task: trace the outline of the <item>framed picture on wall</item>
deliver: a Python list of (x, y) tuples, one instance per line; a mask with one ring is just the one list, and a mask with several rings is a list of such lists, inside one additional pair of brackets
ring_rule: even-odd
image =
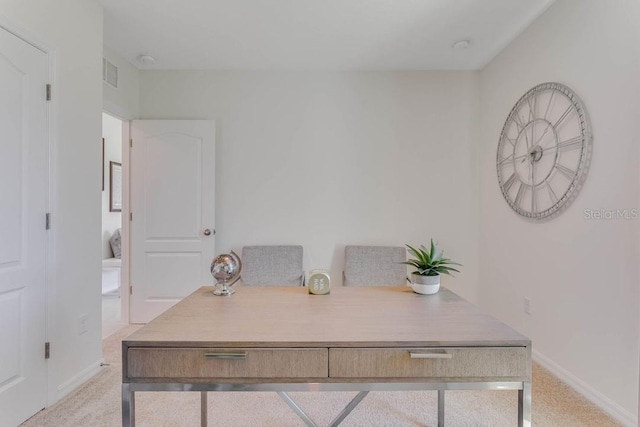
[(110, 161), (110, 198), (109, 196), (110, 204), (110, 212), (121, 212), (122, 208), (122, 167), (121, 163)]

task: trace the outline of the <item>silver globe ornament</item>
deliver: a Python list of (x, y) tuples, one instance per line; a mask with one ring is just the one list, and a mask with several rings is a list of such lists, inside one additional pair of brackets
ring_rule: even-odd
[(225, 296), (232, 295), (235, 291), (230, 287), (239, 280), (242, 267), (241, 261), (237, 254), (233, 251), (228, 254), (221, 254), (214, 258), (211, 264), (210, 270), (212, 275), (216, 281), (214, 295)]

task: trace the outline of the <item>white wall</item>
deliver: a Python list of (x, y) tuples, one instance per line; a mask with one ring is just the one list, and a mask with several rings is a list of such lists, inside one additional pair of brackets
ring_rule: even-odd
[(122, 164), (122, 121), (107, 114), (103, 113), (102, 128), (102, 136), (105, 142), (104, 171), (104, 189), (102, 193), (102, 259), (111, 258), (113, 255), (110, 245), (109, 240), (116, 230), (121, 227), (121, 212), (110, 212), (110, 162), (116, 162)]
[[(24, 33), (55, 49), (53, 92), (52, 192), (51, 197), (52, 212), (51, 249), (50, 255), (51, 279), (49, 286), (48, 338), (51, 342), (51, 359), (49, 363), (49, 402), (68, 392), (84, 378), (99, 368), (101, 357), (100, 276), (101, 243), (98, 231), (100, 227), (100, 140), (102, 97), (101, 71), (102, 35), (102, 10), (94, 1), (76, 0), (45, 1), (0, 0), (0, 19), (22, 29)], [(78, 317), (85, 313), (89, 315), (89, 332), (78, 335)]]
[(151, 119), (212, 119), (216, 121), (216, 237), (217, 253), (251, 244), (302, 244), (305, 252), (305, 268), (330, 268), (334, 284), (340, 284), (345, 244), (426, 244), (432, 236), (439, 241), (447, 254), (464, 264), (463, 273), (455, 278), (445, 278), (442, 282), (473, 301), (476, 297), (478, 208), (476, 141), (478, 109), (478, 72), (430, 72), (244, 72), (140, 71), (140, 117)]
[(103, 56), (118, 68), (118, 87), (115, 88), (105, 83), (103, 85), (103, 103), (105, 111), (117, 117), (124, 119), (132, 119), (137, 118), (139, 111), (139, 72), (137, 68), (130, 63), (119, 54), (105, 45), (103, 48)]
[[(639, 209), (639, 168), (638, 137), (640, 133), (640, 58), (639, 5), (638, 1), (559, 0), (483, 70), (481, 76), (482, 139), (481, 144), (481, 181), (480, 298), (481, 306), (531, 338), (536, 358), (628, 425), (637, 424), (639, 328), (639, 220), (588, 220), (584, 218), (584, 209)], [(557, 218), (545, 223), (531, 223), (517, 216), (504, 201), (498, 186), (495, 169), (496, 150), (501, 128), (512, 106), (526, 90), (547, 80), (567, 84), (582, 98), (591, 117), (594, 137), (593, 160), (585, 186), (572, 206)], [(532, 313), (529, 317), (523, 313), (524, 296), (531, 299)]]

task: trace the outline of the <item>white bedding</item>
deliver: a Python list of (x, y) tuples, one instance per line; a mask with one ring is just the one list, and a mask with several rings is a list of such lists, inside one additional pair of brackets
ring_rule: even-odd
[(102, 259), (102, 296), (119, 296), (120, 286), (121, 259), (115, 258)]

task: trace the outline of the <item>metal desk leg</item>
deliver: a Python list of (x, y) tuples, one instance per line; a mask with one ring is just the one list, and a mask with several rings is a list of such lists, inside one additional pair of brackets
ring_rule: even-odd
[(523, 382), (523, 388), (518, 391), (518, 427), (531, 427), (532, 422), (531, 411), (532, 393), (531, 382)]
[(130, 383), (122, 383), (122, 427), (135, 427), (135, 392), (131, 390)]
[(317, 425), (292, 399), (286, 392), (276, 392), (287, 404), (305, 423), (309, 427), (317, 427)]
[(207, 392), (202, 390), (201, 395), (201, 427), (207, 427), (208, 422), (207, 417), (208, 416), (207, 411)]
[(357, 394), (341, 412), (335, 419), (331, 422), (330, 427), (335, 427), (339, 425), (356, 407), (367, 395), (370, 391), (362, 391)]
[(438, 390), (438, 427), (444, 427), (445, 409), (445, 391), (443, 390)]

